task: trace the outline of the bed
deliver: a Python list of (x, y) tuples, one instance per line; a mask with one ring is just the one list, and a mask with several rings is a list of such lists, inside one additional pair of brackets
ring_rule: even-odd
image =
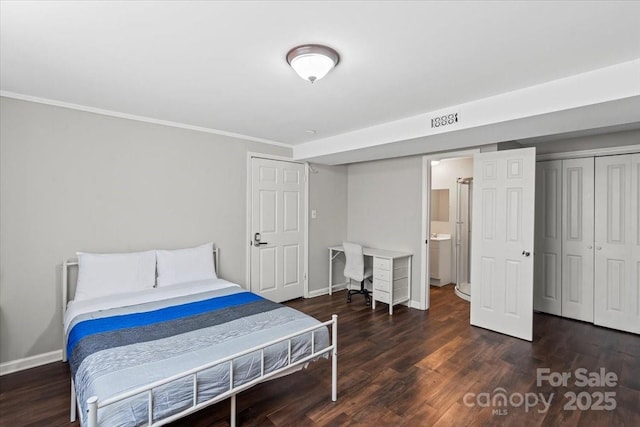
[[(64, 333), (63, 354), (71, 369), (71, 421), (76, 420), (76, 407), (80, 409), (80, 424), (86, 426), (163, 425), (227, 398), (231, 401), (231, 425), (235, 425), (235, 398), (238, 393), (259, 383), (300, 370), (316, 359), (332, 357), (332, 401), (337, 400), (337, 315), (327, 322), (321, 322), (294, 309), (265, 299), (217, 276), (126, 292), (68, 301), (68, 272), (78, 261), (63, 262), (62, 274)], [(214, 249), (216, 270), (219, 263), (219, 249)]]

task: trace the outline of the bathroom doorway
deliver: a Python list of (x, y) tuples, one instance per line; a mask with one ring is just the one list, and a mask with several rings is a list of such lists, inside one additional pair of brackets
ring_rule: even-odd
[(470, 270), (471, 206), (473, 183), (473, 157), (457, 157), (455, 158), (446, 158), (431, 162), (431, 171), (430, 230), (429, 261), (430, 271), (429, 280), (431, 286), (448, 286), (461, 298), (470, 301), (471, 290), (470, 279)]
[(423, 157), (423, 183), (424, 187), (423, 200), (423, 227), (425, 242), (422, 258), (422, 269), (424, 289), (424, 309), (429, 307), (429, 293), (431, 286), (445, 287), (466, 301), (470, 301), (471, 289), (471, 250), (473, 182), (473, 156), (480, 150), (467, 150), (458, 152)]

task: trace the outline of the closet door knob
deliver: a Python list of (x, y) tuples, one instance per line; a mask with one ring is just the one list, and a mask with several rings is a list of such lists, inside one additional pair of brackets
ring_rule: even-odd
[(598, 250), (601, 250), (602, 248), (602, 247), (598, 245), (597, 247), (596, 245), (596, 249)]
[(530, 256), (530, 252), (526, 251), (523, 251), (522, 254), (523, 255), (526, 257), (529, 257)]
[(593, 246), (592, 245), (588, 245), (587, 248), (589, 249), (593, 249)]

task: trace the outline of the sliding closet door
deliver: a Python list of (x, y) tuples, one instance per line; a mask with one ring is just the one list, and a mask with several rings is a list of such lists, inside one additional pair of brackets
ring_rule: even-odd
[(562, 245), (562, 161), (557, 159), (552, 161), (538, 162), (536, 166), (536, 203), (534, 266), (534, 310), (557, 315), (561, 315)]
[(594, 286), (594, 266), (593, 262), (594, 250), (594, 158), (563, 160), (563, 198), (562, 233), (563, 237), (562, 260), (562, 316), (585, 321), (593, 322)]
[(638, 214), (640, 185), (640, 154), (603, 157), (596, 158), (596, 200), (595, 215), (596, 219), (595, 248), (595, 324), (636, 333), (640, 333), (640, 302), (639, 281), (640, 259), (640, 219)]

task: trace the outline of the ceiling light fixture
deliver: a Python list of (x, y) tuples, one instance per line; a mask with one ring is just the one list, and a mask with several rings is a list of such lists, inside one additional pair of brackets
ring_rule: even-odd
[(286, 57), (287, 61), (300, 77), (313, 83), (322, 78), (339, 63), (340, 56), (334, 49), (322, 45), (310, 44), (308, 45), (302, 45), (294, 48), (289, 51)]

